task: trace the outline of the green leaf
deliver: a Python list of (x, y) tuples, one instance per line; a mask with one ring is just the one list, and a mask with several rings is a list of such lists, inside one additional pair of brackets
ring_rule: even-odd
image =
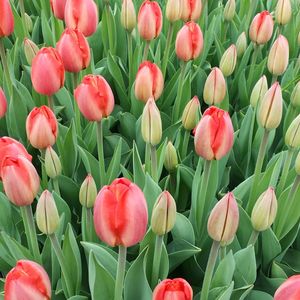
[(122, 138), (120, 138), (117, 146), (115, 149), (113, 156), (111, 160), (108, 168), (107, 173), (108, 184), (109, 184), (116, 178), (117, 178), (120, 172), (120, 171), (119, 167), (121, 163), (122, 145)]
[(183, 214), (177, 213), (176, 214), (176, 221), (174, 226), (171, 232), (174, 240), (182, 240), (182, 239), (192, 244), (195, 244), (195, 237), (194, 230), (191, 223), (187, 217), (186, 218)]

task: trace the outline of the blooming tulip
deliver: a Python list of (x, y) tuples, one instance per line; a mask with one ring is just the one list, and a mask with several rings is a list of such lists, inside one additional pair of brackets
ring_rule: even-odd
[(162, 27), (162, 14), (161, 9), (158, 3), (155, 1), (145, 0), (147, 1), (144, 1), (139, 10), (138, 17), (138, 30), (140, 35), (144, 40), (149, 41), (155, 38), (160, 34)]
[(257, 82), (254, 87), (251, 94), (250, 99), (250, 103), (253, 108), (257, 106), (266, 93), (268, 89), (268, 85), (266, 76), (264, 74)]
[(247, 40), (246, 33), (244, 32), (242, 32), (239, 36), (236, 43), (237, 55), (239, 57), (241, 57), (243, 55), (247, 48)]
[(26, 38), (24, 40), (24, 50), (25, 56), (29, 65), (32, 65), (32, 62), (34, 58), (37, 54), (39, 50), (38, 46), (32, 41), (30, 39)]
[(234, 71), (236, 65), (237, 57), (237, 50), (235, 45), (233, 43), (224, 53), (221, 59), (220, 64), (220, 70), (222, 71), (223, 75), (227, 77), (231, 75)]
[(249, 33), (250, 39), (251, 39), (253, 43), (255, 43), (259, 45), (264, 44), (268, 42), (272, 36), (274, 23), (273, 22), (272, 17), (268, 11), (264, 11), (262, 12), (257, 14), (254, 18), (250, 26)]
[(140, 64), (136, 77), (135, 84), (135, 96), (137, 99), (146, 103), (149, 98), (152, 97), (156, 100), (159, 98), (163, 90), (164, 84), (163, 76), (161, 71), (157, 65), (148, 61), (146, 61)]
[(42, 266), (41, 266), (35, 262), (27, 260), (19, 260), (14, 268), (7, 274), (4, 287), (4, 300), (17, 300), (21, 299), (26, 300), (51, 300), (51, 284), (48, 275)]
[(112, 247), (119, 246), (129, 247), (136, 244), (143, 239), (147, 228), (148, 216), (147, 204), (143, 193), (138, 186), (127, 179), (123, 178), (120, 178), (113, 181), (111, 185), (103, 187), (97, 196), (94, 208), (94, 223), (96, 232), (100, 239), (102, 240)]
[(94, 205), (97, 195), (97, 189), (96, 184), (92, 176), (89, 173), (85, 179), (80, 188), (79, 195), (79, 200), (82, 206), (89, 208), (92, 208)]
[(70, 72), (77, 73), (84, 69), (89, 65), (90, 61), (90, 50), (88, 42), (84, 35), (79, 31), (77, 29), (73, 29), (67, 28), (63, 33), (58, 43), (57, 44), (56, 48), (59, 53), (61, 57), (66, 71)]
[(14, 19), (12, 10), (10, 4), (9, 0), (0, 0), (0, 38), (3, 37), (11, 35), (14, 30)]
[(132, 1), (133, 0), (123, 0), (121, 12), (121, 23), (124, 28), (129, 32), (132, 32), (136, 25), (136, 13), (134, 5)]
[(166, 10), (166, 18), (172, 23), (177, 21), (180, 19), (182, 11), (182, 1), (180, 0), (169, 0), (167, 1)]
[(181, 10), (182, 10), (181, 14), (181, 18), (184, 22), (191, 21), (197, 21), (200, 17), (202, 9), (202, 4), (201, 0), (182, 0), (182, 4), (181, 2), (182, 7)]
[(187, 281), (181, 278), (176, 278), (174, 279), (166, 279), (160, 282), (156, 287), (153, 293), (153, 297), (152, 300), (192, 300), (193, 298), (193, 291), (191, 287)]
[(182, 124), (185, 129), (190, 131), (191, 130), (195, 128), (199, 119), (199, 114), (200, 104), (199, 100), (197, 96), (194, 96), (187, 104), (184, 109), (182, 116)]
[(30, 142), (32, 146), (38, 149), (45, 149), (49, 146), (52, 146), (55, 142), (57, 137), (58, 131), (58, 124), (55, 116), (51, 109), (46, 106), (42, 106), (38, 108), (36, 106), (30, 113), (27, 118), (26, 123), (26, 129), (27, 137)]
[(25, 206), (30, 205), (33, 201), (37, 194), (39, 189), (40, 183), (39, 177), (36, 170), (30, 161), (22, 155), (16, 156), (6, 156), (2, 162), (1, 171), (1, 175), (5, 192), (7, 196), (11, 202), (18, 206)]
[(276, 291), (274, 296), (274, 300), (296, 300), (300, 299), (300, 275), (296, 275), (289, 277)]
[(224, 8), (224, 19), (229, 22), (234, 18), (236, 6), (235, 0), (228, 0)]
[(50, 0), (50, 5), (53, 13), (55, 17), (59, 19), (64, 20), (64, 16), (66, 3), (67, 0)]
[(233, 143), (234, 136), (234, 132), (231, 120), (228, 112), (213, 106), (210, 106), (204, 113), (202, 118), (198, 124), (196, 128), (194, 141), (196, 153), (204, 158), (204, 159), (209, 160), (217, 159), (218, 160), (225, 156), (231, 150)]
[(65, 8), (65, 12), (64, 16), (67, 28), (77, 29), (82, 32), (86, 36), (90, 36), (96, 31), (98, 23), (98, 10), (97, 6), (93, 0), (67, 0)]
[(45, 47), (40, 50), (32, 61), (32, 65), (31, 78), (34, 89), (39, 93), (45, 95), (50, 96), (56, 93), (64, 84), (64, 67), (63, 62), (58, 52), (53, 48), (49, 47)]
[(202, 32), (198, 24), (197, 24), (192, 21), (187, 23), (181, 28), (177, 34), (175, 45), (175, 49), (177, 57), (182, 60), (184, 61), (188, 61), (194, 59), (196, 59), (200, 54), (203, 48), (203, 37)]
[(7, 102), (4, 92), (0, 86), (0, 119), (5, 116), (7, 109)]
[(81, 83), (75, 90), (74, 95), (78, 105), (79, 109), (86, 119), (90, 121), (100, 121), (101, 119), (110, 115), (113, 110), (114, 106), (114, 96), (110, 87), (105, 78), (99, 75), (88, 75), (83, 78)]
[(288, 23), (290, 21), (292, 14), (292, 9), (290, 0), (278, 0), (275, 11), (275, 18), (278, 24), (284, 25)]

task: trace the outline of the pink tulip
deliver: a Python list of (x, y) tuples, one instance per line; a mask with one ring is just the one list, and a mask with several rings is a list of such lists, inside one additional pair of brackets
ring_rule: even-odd
[(12, 34), (14, 30), (14, 19), (12, 10), (10, 4), (9, 0), (0, 0), (0, 38), (3, 37), (8, 36)]
[(4, 92), (0, 86), (0, 119), (5, 116), (7, 109), (7, 102)]
[(279, 287), (275, 293), (274, 298), (274, 300), (296, 300), (300, 299), (300, 275), (294, 275), (289, 278)]
[(50, 0), (50, 5), (53, 13), (55, 17), (59, 19), (64, 20), (64, 16), (66, 1), (68, 0)]
[(202, 8), (202, 4), (201, 0), (184, 0), (181, 2), (182, 6), (181, 10), (182, 8), (181, 18), (184, 22), (191, 21), (197, 21), (200, 17)]

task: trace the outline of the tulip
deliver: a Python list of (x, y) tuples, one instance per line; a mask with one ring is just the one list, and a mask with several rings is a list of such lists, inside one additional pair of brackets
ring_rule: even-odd
[(204, 113), (202, 118), (198, 124), (196, 128), (194, 141), (196, 153), (202, 157), (207, 160), (211, 160), (215, 159), (219, 160), (223, 157), (228, 154), (232, 147), (234, 138), (234, 132), (231, 120), (228, 112), (213, 106), (210, 106)]
[(295, 107), (300, 107), (300, 81), (298, 81), (298, 82), (295, 86), (292, 92), (291, 97), (291, 104)]
[(197, 96), (194, 96), (187, 104), (184, 109), (182, 116), (182, 124), (185, 129), (189, 131), (195, 128), (198, 122), (199, 118), (199, 114), (200, 104), (199, 100)]
[(38, 149), (45, 149), (49, 146), (52, 146), (56, 141), (57, 136), (58, 132), (58, 124), (55, 116), (51, 109), (46, 106), (42, 106), (38, 108), (36, 107), (31, 111), (26, 120), (26, 129), (27, 137), (30, 142), (32, 146)]
[(33, 201), (37, 194), (39, 189), (40, 183), (39, 177), (36, 170), (30, 161), (22, 155), (16, 156), (7, 156), (3, 159), (1, 167), (1, 175), (5, 192), (9, 200), (14, 204), (18, 206), (25, 206), (30, 205)]
[(19, 260), (14, 268), (7, 274), (4, 287), (4, 300), (30, 299), (33, 300), (51, 300), (51, 284), (48, 275), (42, 266), (41, 266), (35, 262), (27, 260)]
[(215, 67), (216, 68), (213, 68), (206, 80), (204, 87), (203, 94), (203, 98), (206, 104), (211, 105), (220, 104), (225, 97), (226, 95), (226, 84), (225, 79), (222, 72), (219, 68)]
[(172, 172), (175, 170), (178, 164), (178, 158), (177, 154), (176, 149), (172, 143), (173, 142), (169, 141), (166, 147), (166, 152), (165, 156), (164, 165), (167, 171)]
[(133, 0), (123, 0), (121, 11), (121, 23), (124, 28), (129, 32), (131, 33), (135, 27), (136, 25), (136, 13), (134, 5), (132, 1)]
[(120, 245), (122, 246), (129, 247), (137, 243), (142, 240), (146, 232), (148, 219), (148, 213), (147, 204), (143, 193), (138, 186), (127, 179), (123, 178), (120, 178), (113, 181), (111, 185), (103, 187), (97, 196), (94, 208), (94, 223), (96, 232), (100, 239), (112, 247)]
[(24, 15), (25, 24), (28, 31), (29, 32), (31, 33), (33, 28), (33, 23), (31, 18), (26, 12)]
[(228, 0), (225, 6), (224, 11), (224, 19), (229, 22), (234, 18), (236, 6), (235, 0)]
[(287, 24), (290, 20), (292, 15), (292, 9), (290, 0), (278, 0), (275, 11), (275, 20), (276, 20), (278, 24), (283, 25)]
[(167, 18), (169, 22), (173, 23), (177, 21), (181, 18), (182, 10), (182, 1), (180, 0), (169, 0), (167, 1), (166, 10), (166, 18)]
[(295, 170), (298, 176), (300, 175), (300, 152), (299, 152), (296, 158), (295, 163)]
[(45, 169), (48, 176), (53, 179), (60, 175), (61, 174), (62, 168), (60, 160), (57, 154), (51, 146), (48, 146), (45, 153)]
[(97, 189), (96, 184), (91, 174), (88, 174), (81, 186), (80, 188), (79, 195), (79, 200), (82, 206), (89, 208), (92, 208), (94, 205), (97, 195)]
[(202, 4), (201, 0), (182, 0), (182, 9), (181, 18), (184, 22), (191, 21), (197, 21), (200, 17), (202, 9)]
[(290, 277), (285, 281), (283, 283), (276, 291), (274, 296), (274, 300), (296, 300), (300, 298), (300, 275), (295, 275)]
[(83, 79), (80, 85), (75, 89), (74, 96), (77, 102), (79, 109), (86, 119), (90, 121), (99, 121), (103, 118), (108, 116), (112, 113), (114, 106), (114, 96), (110, 87), (105, 78), (99, 75), (86, 75)]
[(177, 34), (175, 45), (175, 49), (177, 57), (182, 60), (186, 62), (190, 60), (196, 59), (200, 54), (203, 48), (203, 37), (202, 32), (198, 24), (197, 24), (192, 21), (187, 23), (181, 28)]
[(272, 36), (274, 23), (273, 22), (272, 17), (268, 11), (264, 11), (262, 12), (257, 14), (254, 18), (250, 26), (249, 33), (250, 39), (251, 39), (253, 43), (255, 43), (259, 45), (264, 44), (268, 42)]
[(255, 108), (260, 102), (266, 93), (268, 89), (268, 85), (266, 76), (264, 74), (257, 82), (254, 87), (251, 94), (250, 99), (250, 103), (253, 108)]
[(65, 7), (66, 5), (67, 0), (50, 0), (50, 5), (53, 13), (55, 17), (59, 19), (64, 20)]
[(135, 96), (137, 99), (146, 103), (151, 96), (156, 100), (159, 98), (163, 90), (164, 84), (163, 76), (161, 71), (157, 65), (148, 61), (146, 61), (140, 64), (136, 77), (135, 84)]
[(138, 30), (140, 35), (144, 40), (149, 41), (150, 41), (156, 38), (160, 34), (162, 27), (162, 14), (161, 9), (159, 5), (156, 1), (145, 0), (141, 6), (139, 10), (138, 17)]
[(25, 38), (24, 41), (24, 51), (26, 59), (29, 65), (32, 65), (32, 62), (34, 58), (37, 54), (39, 52), (39, 48), (38, 47), (34, 42), (27, 38)]
[(288, 128), (285, 137), (285, 142), (288, 147), (293, 148), (299, 148), (300, 146), (300, 113), (292, 122)]
[(237, 50), (235, 45), (233, 43), (224, 53), (221, 59), (220, 64), (220, 70), (222, 71), (223, 75), (227, 77), (231, 75), (234, 71), (236, 65), (237, 57)]
[(7, 101), (3, 90), (0, 86), (0, 119), (5, 116), (7, 109)]
[(257, 119), (260, 126), (268, 130), (276, 129), (279, 125), (281, 121), (282, 115), (282, 110), (283, 102), (282, 97), (281, 88), (278, 82), (275, 82), (271, 87), (266, 93), (260, 103), (257, 114)]
[(177, 278), (173, 279), (166, 279), (160, 282), (156, 287), (153, 293), (153, 296), (152, 300), (185, 300), (192, 300), (193, 298), (193, 291), (191, 287), (187, 281), (181, 278)]
[(0, 38), (11, 35), (13, 33), (14, 29), (14, 18), (12, 10), (10, 4), (9, 0), (0, 0)]
[(50, 96), (56, 93), (64, 84), (64, 67), (63, 62), (58, 52), (54, 48), (48, 47), (43, 47), (37, 54), (34, 58), (32, 62), (31, 80), (34, 88), (38, 93), (45, 95)]
[(78, 29), (80, 31), (86, 36), (91, 36), (97, 30), (98, 20), (98, 10), (97, 6), (93, 0), (67, 0), (65, 8), (64, 19), (65, 17), (66, 27), (74, 29)]
[(274, 43), (269, 53), (267, 66), (270, 73), (277, 76), (283, 74), (287, 68), (289, 60), (289, 45), (287, 40), (283, 35), (279, 35), (279, 36)]
[(236, 43), (237, 55), (239, 57), (241, 57), (243, 55), (247, 48), (247, 40), (246, 33), (244, 32), (242, 32), (239, 36)]

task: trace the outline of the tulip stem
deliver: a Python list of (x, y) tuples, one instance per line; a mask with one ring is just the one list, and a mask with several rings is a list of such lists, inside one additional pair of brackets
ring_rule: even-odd
[(250, 126), (249, 131), (248, 145), (247, 158), (246, 175), (248, 178), (249, 174), (249, 167), (251, 159), (252, 147), (253, 138), (255, 122), (256, 118), (256, 114), (258, 102), (254, 109), (253, 107), (253, 112)]
[(27, 25), (26, 21), (25, 12), (24, 2), (23, 0), (19, 0), (19, 4), (21, 15), (22, 22), (23, 26), (23, 30), (24, 30), (25, 37), (29, 37), (29, 34)]
[(47, 99), (48, 103), (48, 107), (55, 113), (54, 111), (53, 96), (48, 96)]
[(168, 30), (166, 42), (166, 45), (162, 62), (162, 69), (163, 77), (165, 78), (167, 66), (168, 61), (169, 57), (170, 48), (173, 35), (173, 23), (170, 23)]
[(226, 246), (221, 246), (220, 249), (219, 253), (220, 251), (220, 260), (223, 260), (225, 258), (226, 254)]
[(151, 282), (152, 288), (153, 288), (158, 284), (160, 266), (162, 249), (163, 243), (163, 235), (157, 235), (156, 238), (155, 242), (155, 246), (153, 260), (153, 264)]
[[(75, 123), (77, 134), (80, 138), (82, 136), (81, 123), (81, 117), (79, 108), (77, 104), (75, 103), (74, 102), (75, 118)], [(78, 73), (73, 73), (73, 95), (75, 90), (78, 85)]]
[(54, 177), (52, 181), (54, 190), (60, 197), (61, 193), (60, 195), (60, 190), (57, 177), (55, 177), (55, 179)]
[(181, 159), (183, 160), (187, 155), (187, 151), (190, 137), (190, 131), (184, 129), (184, 137), (182, 147)]
[(254, 72), (255, 67), (258, 56), (260, 49), (258, 45), (254, 44), (253, 43), (254, 47), (254, 51), (252, 56), (250, 68), (249, 72), (248, 81), (249, 85), (249, 89), (252, 90), (252, 84)]
[(97, 122), (97, 142), (98, 156), (100, 172), (100, 186), (103, 187), (106, 183), (106, 179), (105, 162), (104, 158), (103, 139), (103, 131), (102, 120), (101, 120)]
[(157, 165), (157, 156), (156, 147), (150, 144), (150, 148), (151, 164), (151, 173), (152, 177), (156, 183), (157, 182), (158, 182)]
[(45, 165), (45, 150), (43, 149), (40, 150), (41, 158), (41, 162), (42, 178), (42, 182), (41, 186), (42, 184), (43, 189), (47, 189), (48, 187), (48, 181)]
[(36, 229), (33, 216), (31, 204), (27, 206), (21, 206), (20, 209), (24, 225), (26, 237), (27, 237), (27, 241), (30, 251), (33, 255), (36, 262), (40, 263), (42, 262), (37, 239)]
[(3, 38), (0, 38), (0, 54), (3, 67), (3, 69), (8, 87), (10, 94), (10, 95), (12, 98), (13, 86), (12, 82), (8, 65), (8, 63), (5, 51), (4, 45)]
[(84, 241), (91, 242), (93, 242), (93, 221), (92, 208), (88, 208), (84, 206), (82, 208), (82, 229), (83, 237)]
[(276, 190), (277, 190), (278, 195), (279, 195), (283, 192), (286, 182), (289, 171), (289, 170), (292, 160), (294, 152), (292, 149), (289, 149), (287, 153), (287, 155), (284, 164), (283, 170), (280, 178), (279, 183)]
[(122, 300), (123, 289), (123, 285), (125, 273), (126, 265), (126, 258), (127, 248), (121, 245), (120, 244), (119, 249), (118, 263), (117, 272), (115, 286), (114, 300)]
[(128, 98), (131, 99), (131, 89), (133, 81), (132, 66), (132, 37), (131, 33), (127, 31), (127, 35), (128, 51), (128, 61), (129, 81), (128, 94)]
[(214, 241), (211, 247), (211, 248), (207, 265), (204, 277), (203, 284), (201, 292), (200, 300), (207, 300), (208, 298), (209, 291), (214, 269), (218, 255), (219, 248), (220, 246), (220, 242)]
[(150, 41), (146, 41), (145, 44), (144, 50), (143, 57), (142, 61), (146, 61), (148, 57), (148, 54), (150, 46)]
[(247, 246), (253, 245), (254, 246), (258, 238), (259, 234), (259, 232), (253, 229), (253, 230), (249, 239)]
[(271, 86), (272, 85), (277, 81), (277, 75), (273, 75), (272, 78)]

